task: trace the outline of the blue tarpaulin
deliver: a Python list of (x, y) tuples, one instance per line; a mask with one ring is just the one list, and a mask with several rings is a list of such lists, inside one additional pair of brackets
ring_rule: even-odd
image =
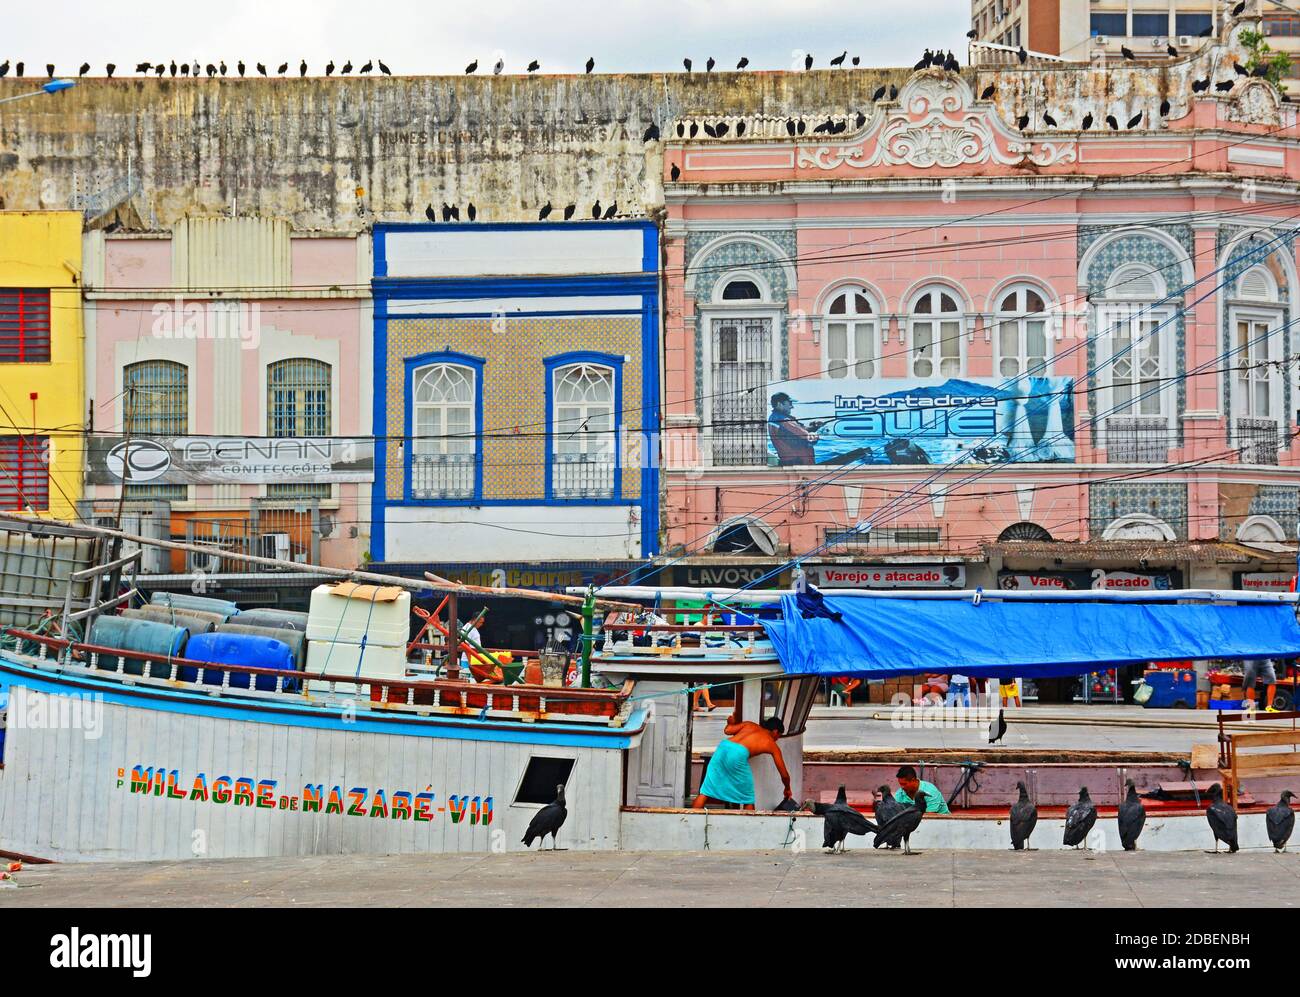
[(984, 677), (1004, 675), (1043, 677), (1077, 674), (1108, 666), (1155, 661), (1219, 658), (1233, 659), (1300, 656), (1300, 630), (1293, 605), (1268, 603), (1214, 604), (986, 601), (837, 597), (827, 594), (824, 608), (843, 617), (840, 623), (828, 618), (803, 619), (793, 595), (782, 598), (782, 619), (762, 622), (787, 674), (854, 675), (869, 678), (924, 672), (963, 674)]

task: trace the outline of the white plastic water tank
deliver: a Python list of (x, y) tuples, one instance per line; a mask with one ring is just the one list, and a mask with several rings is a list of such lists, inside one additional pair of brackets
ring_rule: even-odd
[[(306, 633), (308, 648), (306, 672), (310, 674), (354, 675), (378, 678), (400, 678), (406, 674), (406, 646), (410, 633), (410, 593), (393, 587), (359, 586), (343, 583), (317, 586), (311, 596)], [(326, 690), (326, 683), (309, 683), (314, 692)], [(361, 644), (363, 635), (366, 640), (363, 654)], [(339, 686), (339, 691), (352, 691)]]

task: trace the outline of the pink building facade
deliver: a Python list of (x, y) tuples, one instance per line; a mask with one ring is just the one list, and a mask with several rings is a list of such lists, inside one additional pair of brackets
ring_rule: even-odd
[[(1264, 81), (1235, 78), (1228, 50), (1213, 44), (1172, 72), (1135, 70), (1099, 98), (1085, 96), (1087, 67), (979, 72), (977, 81), (932, 70), (913, 75), (894, 98), (823, 121), (752, 117), (715, 139), (688, 120), (667, 149), (663, 548), (680, 583), (785, 583), (774, 566), (798, 556), (810, 579), (828, 587), (1278, 587), (1293, 575), (1300, 480), (1295, 473), (1298, 391), (1295, 233), (1300, 156), (1296, 109)], [(1191, 88), (1201, 76), (1229, 87)]]
[[(265, 601), (277, 602), (274, 569), (259, 568), (222, 555), (233, 552), (352, 568), (363, 560), (369, 537), (367, 510), (373, 461), (369, 438), (371, 368), (368, 237), (297, 236), (284, 221), (257, 219), (188, 219), (168, 235), (86, 234), (87, 460), (87, 511), (111, 517), (120, 492), (120, 462), (113, 464), (113, 446), (124, 446), (129, 425), (132, 475), (126, 489), (127, 521), (147, 534), (194, 542), (212, 553), (173, 556), (151, 565), (155, 587), (175, 586), (235, 594), (262, 587)], [(170, 468), (159, 476), (151, 465), (155, 455)]]

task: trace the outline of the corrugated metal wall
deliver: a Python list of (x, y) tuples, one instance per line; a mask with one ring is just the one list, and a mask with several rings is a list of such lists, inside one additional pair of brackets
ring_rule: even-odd
[(223, 289), (257, 291), (264, 297), (274, 297), (274, 290), (289, 287), (291, 282), (290, 227), (288, 220), (254, 217), (233, 218), (186, 218), (175, 226), (172, 240), (173, 262), (173, 281), (177, 288)]

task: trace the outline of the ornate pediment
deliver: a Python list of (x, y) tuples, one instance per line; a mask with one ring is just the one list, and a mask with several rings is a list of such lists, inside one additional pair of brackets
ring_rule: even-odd
[(1250, 79), (1243, 84), (1233, 96), (1228, 105), (1227, 114), (1228, 120), (1237, 123), (1244, 123), (1277, 126), (1281, 124), (1281, 106), (1280, 95), (1276, 88), (1262, 79)]
[(796, 165), (831, 171), (843, 166), (865, 169), (882, 166), (903, 166), (946, 169), (992, 163), (1007, 166), (1030, 164), (1041, 167), (1077, 161), (1077, 143), (1073, 140), (1039, 141), (1015, 135), (998, 116), (989, 102), (978, 102), (962, 77), (939, 71), (923, 71), (914, 75), (900, 92), (894, 106), (885, 105), (861, 134), (846, 142), (800, 147)]

